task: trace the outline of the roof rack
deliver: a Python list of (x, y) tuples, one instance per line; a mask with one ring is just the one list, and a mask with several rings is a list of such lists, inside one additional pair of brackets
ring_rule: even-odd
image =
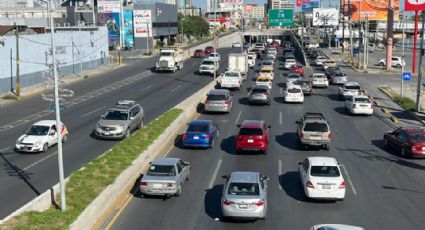
[(325, 120), (325, 118), (322, 113), (305, 113), (304, 116), (303, 116), (305, 120), (308, 119), (316, 119)]
[(120, 100), (115, 104), (119, 105), (123, 105), (130, 106), (135, 104), (136, 102), (132, 100)]

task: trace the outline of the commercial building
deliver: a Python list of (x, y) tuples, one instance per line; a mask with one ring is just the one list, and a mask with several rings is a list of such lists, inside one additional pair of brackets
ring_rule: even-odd
[(252, 7), (251, 11), (250, 14), (251, 12), (251, 17), (256, 19), (261, 20), (265, 18), (266, 13), (265, 6), (263, 5), (259, 5)]
[(294, 8), (294, 4), (290, 1), (286, 0), (268, 0), (268, 10), (271, 9), (292, 9)]

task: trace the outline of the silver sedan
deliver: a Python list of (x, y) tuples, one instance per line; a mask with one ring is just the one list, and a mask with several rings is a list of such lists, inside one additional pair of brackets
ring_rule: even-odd
[(229, 175), (223, 176), (227, 180), (224, 186), (221, 202), (222, 218), (252, 219), (265, 219), (267, 212), (267, 181), (269, 178), (257, 172), (233, 172)]

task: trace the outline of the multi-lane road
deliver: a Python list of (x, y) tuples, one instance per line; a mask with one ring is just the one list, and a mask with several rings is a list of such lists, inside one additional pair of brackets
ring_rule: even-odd
[[(394, 152), (384, 148), (382, 137), (384, 133), (395, 128), (377, 108), (374, 116), (350, 116), (344, 109), (344, 102), (337, 99), (337, 86), (331, 86), (326, 89), (314, 89), (313, 96), (306, 96), (303, 104), (284, 104), (282, 96), (283, 71), (276, 68), (274, 84), (272, 91), (273, 99), (270, 106), (248, 106), (248, 90), (256, 71), (251, 71), (243, 89), (235, 92), (233, 111), (229, 114), (200, 114), (199, 119), (210, 119), (215, 121), (220, 129), (219, 144), (211, 149), (182, 149), (178, 145), (169, 152), (167, 156), (180, 158), (191, 163), (191, 179), (183, 185), (183, 193), (181, 197), (172, 197), (168, 199), (151, 197), (141, 198), (139, 192), (134, 192), (126, 207), (116, 207), (116, 214), (109, 226), (113, 229), (290, 229), (307, 229), (315, 224), (326, 223), (340, 223), (362, 226), (368, 229), (424, 229), (425, 197), (425, 163), (421, 160), (416, 160), (401, 158)], [(220, 211), (220, 199), (224, 181), (221, 177), (233, 171), (258, 171), (271, 178), (268, 184), (268, 219), (252, 222), (222, 222)], [(332, 156), (343, 164), (342, 172), (347, 184), (346, 200), (335, 202), (305, 201), (297, 169), (297, 163), (309, 156)], [(295, 121), (306, 112), (322, 112), (329, 121), (334, 137), (329, 151), (319, 150), (300, 150), (297, 145), (296, 126)], [(260, 119), (266, 121), (272, 125), (268, 154), (235, 154), (234, 142), (238, 129), (236, 125), (246, 119)], [(346, 69), (349, 80), (360, 80), (367, 83), (367, 76), (362, 76)], [(370, 94), (377, 95), (376, 88), (367, 88)], [(226, 61), (226, 57), (222, 55), (222, 60)]]
[[(184, 70), (174, 73), (151, 73), (150, 68), (154, 66), (157, 56), (134, 63), (124, 68), (117, 69), (97, 77), (87, 79), (69, 86), (75, 92), (75, 96), (68, 101), (66, 107), (61, 114), (62, 120), (67, 126), (70, 133), (68, 142), (63, 147), (65, 176), (80, 168), (86, 163), (92, 160), (112, 147), (117, 141), (98, 140), (92, 136), (92, 132), (101, 116), (107, 109), (115, 104), (117, 100), (124, 99), (135, 100), (144, 107), (145, 115), (145, 121), (149, 122), (186, 98), (213, 80), (211, 76), (202, 76), (194, 74), (202, 59), (190, 59), (186, 61)], [(15, 103), (2, 108), (0, 115), (0, 159), (1, 163), (0, 178), (0, 219), (2, 219), (58, 182), (57, 151), (55, 146), (44, 153), (18, 153), (13, 150), (17, 138), (30, 126), (38, 120), (49, 119), (54, 119), (54, 115), (49, 108), (51, 103), (45, 102), (39, 95)], [(219, 50), (222, 56), (226, 56), (234, 49), (228, 48)], [(227, 65), (227, 59), (224, 59), (220, 70), (222, 72)]]

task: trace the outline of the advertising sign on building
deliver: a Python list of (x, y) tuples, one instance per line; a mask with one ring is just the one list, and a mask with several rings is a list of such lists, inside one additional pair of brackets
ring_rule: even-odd
[(339, 22), (338, 17), (339, 14), (338, 9), (332, 8), (314, 8), (313, 11), (313, 26), (337, 26)]
[(425, 9), (425, 0), (405, 0), (405, 11), (424, 11)]
[(152, 37), (152, 14), (151, 10), (135, 10), (133, 11), (134, 29), (134, 37)]
[(269, 22), (268, 23), (270, 27), (281, 26), (286, 27), (290, 27), (294, 25), (294, 21), (293, 18), (294, 16), (293, 9), (270, 9), (268, 13)]
[[(388, 0), (350, 0), (351, 8), (351, 20), (357, 21), (362, 20), (375, 20), (386, 21), (387, 19), (388, 4)], [(394, 19), (397, 20), (398, 18), (399, 12), (400, 0), (393, 0), (394, 15)]]
[(121, 0), (98, 0), (97, 2), (98, 12), (101, 13), (119, 13), (120, 11), (120, 4)]
[(319, 8), (319, 6), (320, 0), (308, 0), (310, 1), (306, 1), (302, 2), (302, 11), (305, 13), (311, 13), (314, 8)]
[(101, 22), (105, 23), (106, 26), (108, 30), (108, 37), (109, 47), (114, 48), (118, 47), (120, 44), (120, 14), (118, 13), (102, 13), (101, 12), (100, 17)]
[(223, 0), (221, 3), (221, 0), (219, 4), (220, 6), (220, 11), (227, 11), (240, 10), (238, 9), (243, 10), (243, 0)]
[(124, 21), (123, 26), (124, 34), (123, 38), (124, 42), (124, 47), (131, 48), (129, 47), (134, 47), (134, 36), (133, 17), (133, 11), (129, 9), (125, 9), (124, 11), (123, 18)]

